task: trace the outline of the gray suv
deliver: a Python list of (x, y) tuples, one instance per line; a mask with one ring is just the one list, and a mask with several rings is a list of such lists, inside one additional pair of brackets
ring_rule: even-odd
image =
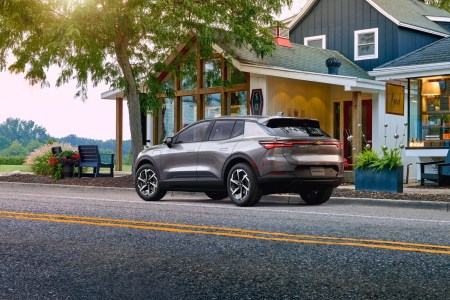
[(146, 201), (153, 201), (162, 199), (168, 191), (187, 191), (204, 192), (210, 199), (219, 200), (228, 197), (238, 206), (251, 206), (257, 204), (262, 195), (277, 193), (298, 193), (307, 204), (315, 205), (325, 203), (330, 197), (333, 189), (341, 184), (343, 177), (344, 162), (342, 154), (342, 145), (338, 140), (331, 138), (321, 129), (317, 120), (286, 117), (266, 117), (256, 116), (234, 117), (229, 116), (198, 121), (183, 129), (173, 137), (168, 137), (163, 144), (146, 149), (139, 154), (136, 161), (135, 187), (139, 196)]

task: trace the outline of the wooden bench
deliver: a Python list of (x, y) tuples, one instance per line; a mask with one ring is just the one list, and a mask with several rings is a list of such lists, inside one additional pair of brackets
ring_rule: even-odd
[[(107, 154), (111, 156), (111, 157), (109, 162), (102, 162), (100, 154), (97, 145), (79, 145), (78, 150), (80, 157), (80, 161), (78, 165), (78, 177), (80, 178), (83, 176), (94, 177), (107, 176), (114, 177), (114, 154)], [(93, 173), (83, 173), (82, 171), (83, 167), (93, 167)], [(100, 168), (109, 168), (111, 172), (107, 173), (100, 173)]]
[[(420, 167), (421, 179), (421, 185), (424, 186), (424, 180), (428, 180), (431, 181), (436, 182), (438, 187), (446, 185), (450, 185), (450, 148), (444, 161), (429, 162), (423, 163), (419, 163)], [(428, 165), (436, 165), (437, 173), (426, 173), (424, 167)]]

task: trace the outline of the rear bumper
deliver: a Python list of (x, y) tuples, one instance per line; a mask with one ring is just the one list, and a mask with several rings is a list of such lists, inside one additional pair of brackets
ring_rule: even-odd
[(312, 190), (330, 188), (335, 188), (339, 186), (343, 181), (343, 174), (333, 177), (315, 177), (301, 178), (293, 174), (284, 174), (278, 175), (268, 174), (257, 179), (260, 186), (265, 194), (274, 193), (298, 193), (307, 190)]

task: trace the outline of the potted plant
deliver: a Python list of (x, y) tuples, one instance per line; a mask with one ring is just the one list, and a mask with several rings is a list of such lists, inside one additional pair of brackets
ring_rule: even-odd
[[(366, 147), (360, 154), (356, 156), (355, 181), (355, 190), (362, 190), (384, 192), (403, 192), (403, 166), (401, 158), (401, 150), (405, 148), (402, 141), (398, 147), (396, 142), (395, 146), (389, 149), (386, 145), (382, 147), (381, 156), (370, 147)], [(399, 137), (397, 133), (393, 136), (397, 141)], [(404, 138), (406, 131), (407, 123), (405, 123), (405, 130), (403, 136)], [(385, 132), (388, 125), (385, 123)], [(385, 133), (385, 139), (387, 137)]]
[(79, 154), (75, 151), (69, 150), (65, 150), (60, 153), (55, 154), (49, 159), (49, 163), (53, 170), (52, 179), (58, 180), (64, 178), (73, 177), (74, 166), (78, 166), (79, 160)]

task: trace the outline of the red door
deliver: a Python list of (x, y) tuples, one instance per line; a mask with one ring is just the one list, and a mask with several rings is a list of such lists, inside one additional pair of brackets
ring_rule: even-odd
[[(347, 140), (349, 135), (352, 135), (352, 101), (344, 101), (344, 126), (343, 130), (344, 142), (344, 156), (347, 160), (348, 164), (352, 164), (352, 146)], [(362, 100), (362, 122), (361, 126), (362, 130), (364, 136), (362, 140), (362, 149), (368, 144), (372, 145), (372, 100)], [(347, 169), (353, 169), (350, 165)]]

